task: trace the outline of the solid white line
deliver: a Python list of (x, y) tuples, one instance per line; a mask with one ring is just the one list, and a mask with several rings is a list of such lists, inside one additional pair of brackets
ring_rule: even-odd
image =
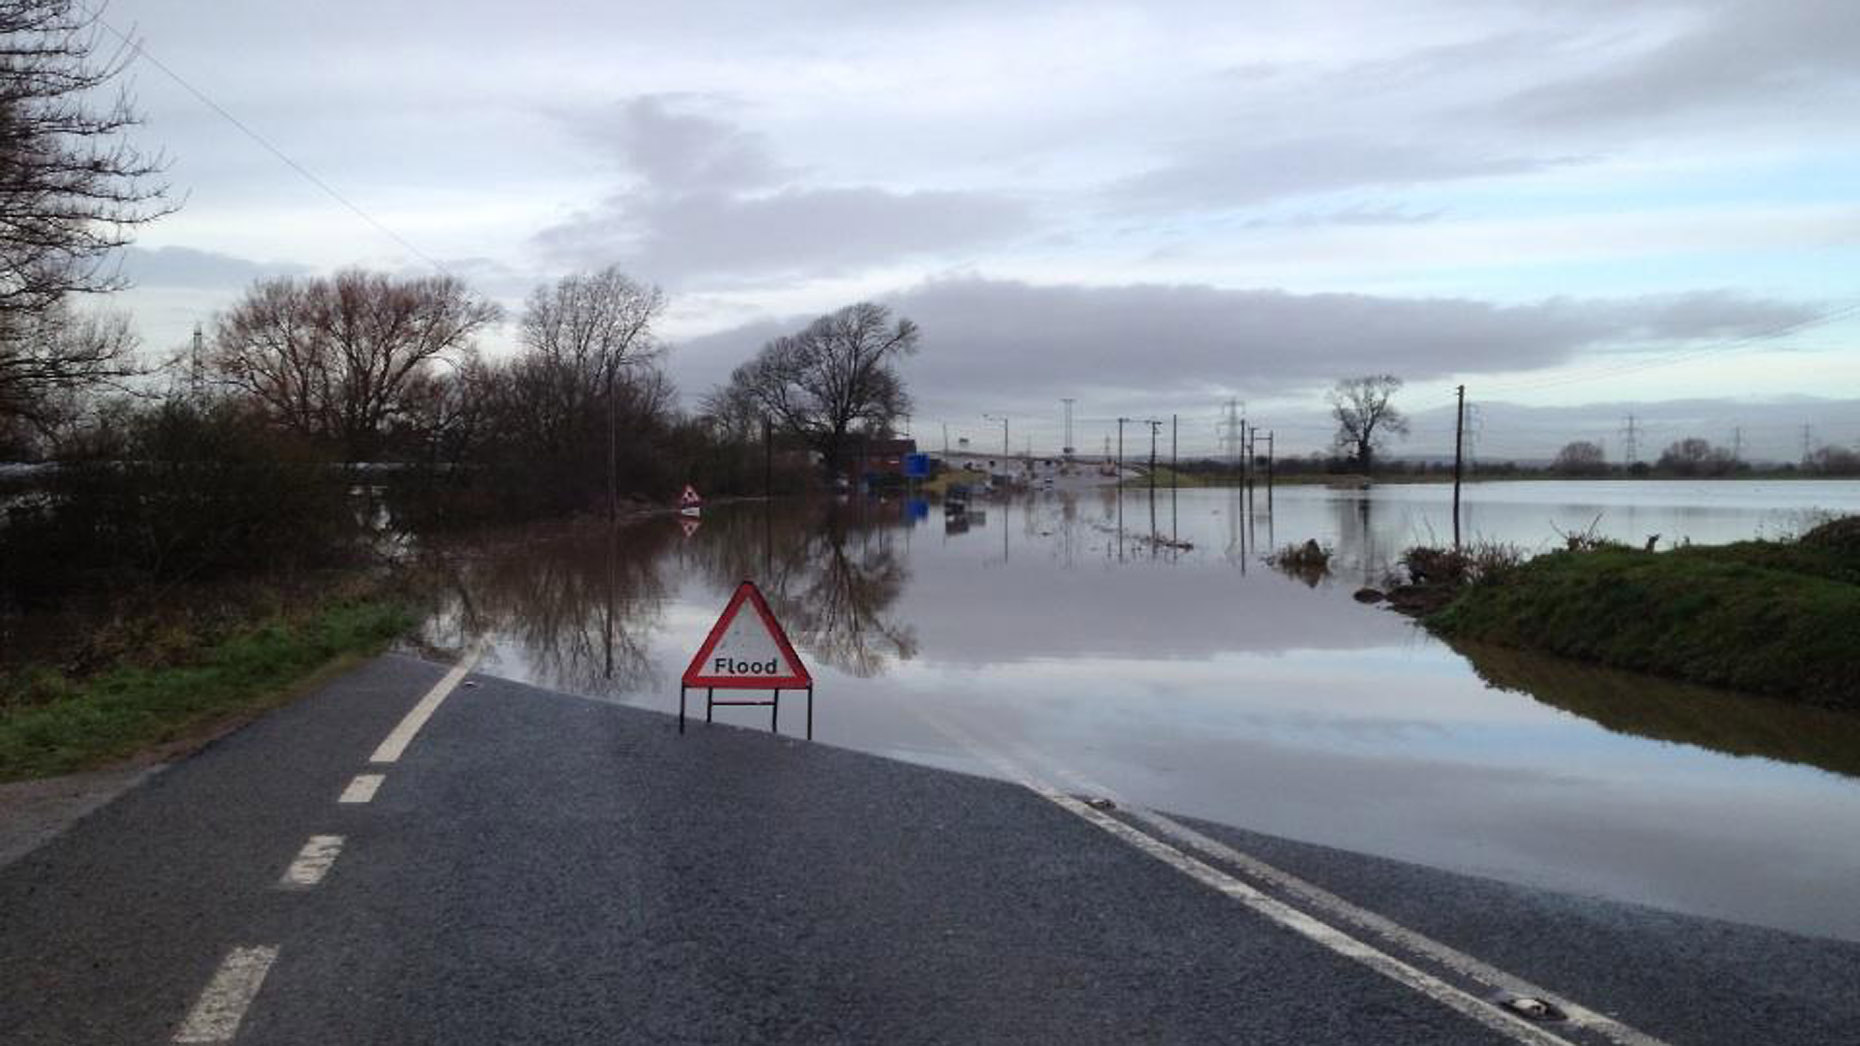
[(919, 710), (922, 716), (988, 762), (1010, 780), (1128, 844), (1243, 905), (1267, 919), (1339, 955), (1352, 960), (1516, 1042), (1539, 1046), (1571, 1046), (1569, 1041), (1396, 958), (1260, 891), (1034, 778), (1029, 772), (1002, 754), (984, 746), (958, 728)]
[(1252, 878), (1278, 887), (1327, 917), (1353, 925), (1392, 942), (1409, 953), (1421, 955), (1495, 991), (1547, 1001), (1561, 1010), (1570, 1025), (1584, 1028), (1623, 1046), (1669, 1046), (1664, 1041), (1645, 1033), (1357, 905), (1258, 858), (1209, 837), (1157, 812), (1131, 803), (1083, 773), (1058, 765), (1016, 744), (1021, 759), (1042, 764), (1086, 794), (1111, 798), (1126, 814), (1202, 854), (1233, 865)]
[(1048, 767), (1089, 794), (1111, 798), (1127, 815), (1204, 854), (1239, 868), (1245, 874), (1283, 890), (1325, 915), (1390, 940), (1411, 953), (1422, 955), (1470, 979), (1511, 995), (1537, 998), (1557, 1006), (1573, 1026), (1584, 1027), (1622, 1046), (1668, 1046), (1661, 1040), (1647, 1034), (1355, 904), (1260, 859), (1202, 834), (1160, 813), (1128, 802), (1088, 776), (1065, 767)]
[(372, 801), (384, 779), (383, 774), (359, 774), (352, 779), (337, 801), (344, 804), (364, 804)]
[(1426, 957), (1466, 977), (1512, 995), (1536, 998), (1551, 1003), (1563, 1012), (1569, 1024), (1591, 1030), (1623, 1046), (1666, 1046), (1662, 1041), (1374, 913), (1353, 904), (1317, 886), (1182, 825), (1158, 813), (1138, 807), (1125, 807), (1125, 812), (1202, 853), (1233, 864), (1250, 875), (1278, 886), (1323, 913), (1397, 943), (1403, 948)]
[(328, 873), (341, 851), (344, 843), (344, 837), (333, 835), (314, 835), (308, 840), (281, 877), (278, 885), (283, 888), (306, 889), (318, 885)]
[(247, 1010), (260, 988), (278, 954), (276, 946), (234, 948), (224, 960), (173, 1039), (174, 1043), (225, 1043), (233, 1039)]
[(474, 668), (484, 651), (483, 644), (475, 644), (466, 654), (406, 715), (377, 748), (371, 758), (374, 763), (396, 763), (414, 737), (463, 678)]

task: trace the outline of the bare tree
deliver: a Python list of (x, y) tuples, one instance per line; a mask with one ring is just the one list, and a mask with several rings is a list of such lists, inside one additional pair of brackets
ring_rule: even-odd
[(854, 431), (881, 433), (910, 408), (910, 399), (893, 364), (898, 357), (916, 352), (920, 337), (919, 328), (907, 318), (892, 321), (890, 309), (869, 302), (856, 304), (817, 319), (797, 334), (768, 341), (758, 355), (732, 372), (731, 390), (713, 395), (713, 402), (724, 403), (723, 396), (740, 396), (752, 402), (777, 425), (819, 454), (829, 476), (837, 476)]
[(1736, 459), (1728, 449), (1717, 447), (1704, 438), (1690, 437), (1671, 443), (1662, 453), (1655, 468), (1683, 475), (1723, 475), (1735, 471), (1737, 464)]
[(1560, 448), (1551, 467), (1557, 472), (1569, 475), (1597, 475), (1605, 471), (1607, 467), (1603, 448), (1599, 444), (1589, 441), (1573, 441)]
[(67, 303), (55, 302), (37, 314), (17, 316), (0, 322), (7, 332), (0, 335), (0, 416), (17, 418), (43, 433), (68, 416), (79, 393), (142, 372), (134, 354), (138, 343), (126, 316), (119, 314), (76, 314)]
[(31, 419), (45, 397), (136, 373), (131, 341), (113, 321), (77, 319), (66, 299), (73, 293), (111, 291), (123, 286), (120, 270), (111, 263), (112, 252), (130, 241), (133, 229), (170, 211), (164, 186), (156, 181), (165, 161), (136, 151), (123, 134), (140, 120), (123, 90), (102, 106), (98, 99), (134, 56), (127, 43), (100, 60), (101, 31), (96, 13), (74, 0), (0, 0), (0, 413)]
[(1850, 449), (1836, 445), (1830, 444), (1823, 446), (1811, 454), (1807, 461), (1807, 468), (1811, 471), (1825, 475), (1853, 476), (1860, 475), (1860, 450)]
[(618, 368), (653, 359), (660, 349), (652, 326), (666, 308), (666, 298), (660, 288), (637, 283), (614, 266), (596, 272), (570, 275), (550, 286), (538, 286), (530, 295), (519, 327), (522, 344), (552, 365), (577, 376), (581, 387), (600, 390)]
[(538, 287), (529, 298), (521, 325), (521, 338), (532, 354), (529, 364), (533, 388), (551, 394), (558, 424), (566, 424), (580, 418), (589, 404), (603, 399), (607, 407), (607, 495), (609, 515), (617, 513), (620, 399), (623, 391), (630, 396), (645, 390), (621, 387), (619, 376), (622, 368), (651, 361), (660, 351), (652, 326), (667, 303), (659, 287), (640, 284), (612, 266), (597, 272), (565, 276), (552, 287)]
[(1406, 436), (1409, 431), (1408, 419), (1392, 404), (1392, 396), (1404, 385), (1400, 378), (1387, 374), (1340, 379), (1327, 396), (1338, 425), (1335, 444), (1349, 455), (1365, 474), (1371, 470), (1374, 453), (1385, 444), (1389, 436)]
[(438, 361), (463, 359), (476, 335), (499, 319), (498, 307), (477, 297), (462, 281), (450, 276), (405, 279), (352, 269), (328, 278), (276, 279), (255, 284), (243, 300), (219, 317), (207, 366), (213, 380), (256, 398), (275, 422), (331, 446), (353, 462), (379, 453), (391, 428), (411, 418), (422, 384)]

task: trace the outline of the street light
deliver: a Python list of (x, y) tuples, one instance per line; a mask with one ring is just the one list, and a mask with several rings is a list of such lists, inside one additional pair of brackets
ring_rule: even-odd
[(1003, 461), (1010, 455), (1009, 438), (1009, 419), (1006, 415), (984, 414), (984, 420), (999, 421), (1003, 429)]

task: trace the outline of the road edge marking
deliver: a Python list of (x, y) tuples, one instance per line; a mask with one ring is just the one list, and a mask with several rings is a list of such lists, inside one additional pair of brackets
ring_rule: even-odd
[(248, 1008), (256, 996), (279, 952), (276, 946), (234, 947), (222, 962), (172, 1040), (176, 1043), (193, 1044), (230, 1042), (235, 1036)]
[(1231, 863), (1251, 875), (1275, 885), (1333, 917), (1398, 943), (1402, 948), (1424, 956), (1464, 976), (1510, 994), (1538, 998), (1557, 1006), (1571, 1025), (1588, 1029), (1623, 1046), (1668, 1046), (1662, 1041), (1522, 978), (1349, 901), (1307, 881), (1179, 823), (1156, 811), (1134, 805), (1121, 807), (1124, 812), (1208, 856)]
[(1258, 889), (1043, 782), (1006, 755), (984, 745), (954, 725), (919, 708), (918, 714), (987, 762), (1010, 781), (1225, 896), (1274, 923), (1342, 957), (1350, 959), (1492, 1031), (1529, 1046), (1575, 1046), (1568, 1040), (1413, 966)]
[(1410, 954), (1421, 956), (1468, 979), (1514, 996), (1537, 998), (1557, 1006), (1570, 1026), (1590, 1031), (1621, 1046), (1669, 1046), (1668, 1043), (1530, 981), (1351, 902), (1319, 886), (1230, 845), (1196, 831), (1158, 811), (1124, 801), (1120, 795), (1081, 772), (1057, 765), (1019, 744), (1014, 747), (1023, 762), (1048, 764), (1045, 768), (1089, 794), (1111, 798), (1124, 813), (1204, 855), (1235, 866), (1245, 874), (1292, 895), (1329, 918), (1352, 925), (1391, 942)]
[(484, 643), (475, 643), (460, 660), (440, 679), (400, 721), (374, 751), (369, 762), (380, 764), (397, 762), (415, 737), (441, 704), (465, 677), (473, 670), (485, 651)]

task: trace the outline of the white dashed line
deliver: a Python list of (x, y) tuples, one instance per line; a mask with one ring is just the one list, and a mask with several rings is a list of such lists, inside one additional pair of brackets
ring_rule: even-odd
[(475, 666), (485, 650), (482, 644), (475, 644), (467, 653), (407, 714), (380, 744), (370, 759), (375, 763), (390, 763), (397, 762), (415, 736), (446, 698)]
[(352, 779), (337, 801), (344, 804), (364, 804), (372, 801), (384, 779), (383, 774), (359, 774)]
[(317, 835), (310, 838), (284, 873), (278, 884), (281, 888), (294, 889), (306, 889), (316, 886), (325, 878), (341, 851), (344, 843), (344, 837), (333, 835)]
[(232, 1041), (247, 1010), (260, 988), (278, 954), (276, 946), (234, 948), (224, 960), (173, 1039), (174, 1043), (223, 1043)]

